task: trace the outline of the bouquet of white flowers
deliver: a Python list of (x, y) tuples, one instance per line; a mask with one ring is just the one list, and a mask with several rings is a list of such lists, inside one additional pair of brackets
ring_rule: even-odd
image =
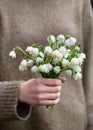
[[(61, 34), (56, 37), (53, 35), (49, 35), (47, 38), (48, 44), (49, 45), (44, 47), (44, 46), (36, 44), (31, 45), (33, 46), (29, 46), (24, 50), (19, 46), (15, 47), (9, 54), (10, 57), (15, 58), (16, 58), (16, 50), (18, 50), (22, 52), (23, 54), (23, 58), (20, 64), (19, 65), (19, 70), (21, 71), (25, 71), (29, 68), (30, 68), (32, 73), (39, 73), (41, 74), (43, 78), (58, 78), (62, 72), (69, 76), (73, 76), (74, 79), (77, 80), (81, 78), (82, 78), (81, 67), (81, 66), (83, 63), (86, 56), (85, 54), (81, 52), (80, 48), (80, 44), (78, 43), (77, 42), (75, 38), (65, 34), (63, 35)], [(54, 108), (54, 106), (51, 106), (52, 111)]]
[(81, 52), (80, 48), (80, 44), (78, 43), (77, 42), (75, 38), (65, 34), (63, 35), (61, 34), (56, 37), (53, 35), (49, 35), (47, 38), (48, 44), (49, 45), (44, 47), (44, 46), (36, 44), (31, 45), (33, 46), (29, 46), (24, 50), (20, 47), (18, 46), (14, 48), (13, 49), (9, 54), (10, 57), (15, 58), (16, 58), (16, 50), (18, 50), (22, 52), (23, 54), (23, 58), (19, 66), (19, 70), (21, 71), (25, 71), (29, 68), (30, 68), (32, 73), (39, 73), (45, 78), (58, 78), (60, 74), (64, 71), (65, 74), (69, 76), (73, 76), (74, 79), (77, 80), (81, 78), (82, 78), (81, 67), (81, 66), (83, 63), (86, 56), (85, 54)]

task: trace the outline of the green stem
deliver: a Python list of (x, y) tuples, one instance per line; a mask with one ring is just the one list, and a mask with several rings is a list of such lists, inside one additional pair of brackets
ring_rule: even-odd
[(21, 47), (17, 46), (13, 49), (13, 51), (17, 50), (21, 51), (25, 56), (26, 54), (26, 53)]

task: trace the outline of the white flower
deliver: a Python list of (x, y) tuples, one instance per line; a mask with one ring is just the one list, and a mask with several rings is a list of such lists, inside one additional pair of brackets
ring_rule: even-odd
[(80, 51), (80, 47), (76, 46), (75, 49), (75, 50)]
[(27, 46), (26, 52), (27, 52), (32, 55), (35, 56), (37, 56), (39, 52), (39, 49), (31, 46), (29, 46), (28, 48)]
[(63, 59), (62, 61), (62, 65), (63, 67), (67, 67), (69, 65), (69, 61), (67, 59)]
[(76, 42), (76, 39), (73, 37), (68, 38), (70, 39), (65, 40), (65, 45), (69, 47), (74, 46)]
[(52, 68), (52, 65), (48, 63), (49, 64), (44, 64), (39, 66), (39, 71), (45, 73), (49, 73)]
[(74, 79), (77, 80), (82, 78), (82, 74), (78, 72), (79, 73), (75, 73), (73, 76)]
[(74, 44), (77, 42), (76, 39), (77, 38), (71, 37), (70, 38), (71, 42)]
[(37, 67), (36, 65), (31, 68), (32, 73), (37, 73), (39, 70), (38, 65)]
[(62, 60), (61, 58), (56, 58), (54, 57), (52, 61), (53, 64), (56, 64)]
[(55, 58), (60, 58), (60, 60), (63, 56), (63, 54), (61, 54), (58, 50), (54, 50), (52, 54)]
[(33, 47), (31, 46), (29, 46), (25, 49), (27, 50), (25, 51), (30, 53), (33, 49)]
[(37, 56), (39, 52), (39, 49), (37, 48), (33, 48), (33, 55)]
[(82, 65), (84, 61), (85, 58), (86, 60), (86, 55), (84, 53), (80, 53), (78, 56), (79, 65)]
[(59, 52), (63, 54), (63, 56), (66, 52), (66, 50), (65, 46), (63, 46), (59, 48)]
[(59, 66), (57, 66), (53, 68), (55, 73), (57, 74), (60, 73), (61, 70)]
[(80, 65), (82, 65), (84, 61), (81, 57), (78, 58), (79, 64)]
[(9, 53), (9, 57), (16, 58), (16, 54), (15, 51), (12, 51)]
[(62, 36), (61, 34), (57, 36), (57, 39), (59, 44), (64, 42), (65, 38), (63, 34)]
[(23, 66), (27, 66), (27, 62), (24, 58), (21, 62), (22, 67)]
[(44, 52), (46, 54), (51, 55), (52, 53), (52, 48), (50, 46), (46, 46)]
[(24, 58), (24, 60), (22, 60), (19, 66), (19, 70), (22, 71), (23, 71), (27, 70), (27, 62)]
[(86, 55), (84, 53), (80, 53), (79, 56), (80, 58), (85, 59), (86, 59)]
[(71, 65), (78, 65), (79, 63), (79, 62), (78, 58), (72, 58), (70, 62)]
[(56, 41), (56, 39), (54, 35), (49, 35), (47, 38), (48, 43), (55, 43)]
[(40, 57), (44, 58), (44, 53), (43, 52), (39, 52)]
[(49, 70), (52, 70), (53, 66), (49, 63), (46, 64)]
[(27, 70), (27, 66), (25, 66), (19, 65), (19, 71), (26, 71)]
[(40, 63), (44, 61), (43, 60), (41, 57), (37, 57), (36, 59), (36, 63)]
[(66, 69), (65, 74), (70, 77), (72, 74), (72, 70), (67, 70)]
[(68, 58), (68, 57), (70, 54), (71, 50), (69, 49), (68, 48), (64, 54), (64, 58)]
[(67, 51), (64, 55), (64, 58), (68, 58), (69, 54)]
[(27, 63), (27, 64), (30, 68), (33, 64), (33, 60), (28, 60)]
[(81, 72), (81, 67), (78, 65), (73, 65), (72, 68), (75, 72)]
[(48, 68), (46, 64), (42, 65), (40, 65), (39, 68), (40, 73), (41, 72), (48, 73), (49, 72)]

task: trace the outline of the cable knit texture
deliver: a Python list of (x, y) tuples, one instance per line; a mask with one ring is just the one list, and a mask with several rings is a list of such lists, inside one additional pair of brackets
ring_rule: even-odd
[[(91, 6), (89, 0), (0, 0), (0, 130), (60, 130), (93, 130), (93, 71), (93, 30), (92, 11)], [(69, 34), (74, 37), (81, 42), (81, 49), (86, 53), (87, 57), (86, 61), (83, 68), (83, 80), (75, 81), (71, 78), (67, 78), (67, 82), (62, 85), (64, 85), (62, 90), (60, 102), (56, 105), (54, 111), (47, 110), (42, 106), (38, 106), (30, 107), (29, 105), (19, 102), (18, 101), (18, 87), (22, 80), (27, 80), (34, 77), (38, 77), (41, 75), (32, 75), (30, 69), (24, 73), (18, 71), (18, 66), (20, 62), (22, 57), (21, 53), (17, 52), (18, 56), (16, 60), (8, 58), (8, 55), (12, 48), (18, 45), (25, 49), (28, 46), (35, 43), (46, 45), (46, 37), (50, 34), (56, 35), (63, 33)]]

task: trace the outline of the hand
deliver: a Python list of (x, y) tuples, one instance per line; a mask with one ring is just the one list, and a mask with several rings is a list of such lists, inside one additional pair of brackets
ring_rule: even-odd
[(25, 82), (21, 83), (20, 87), (19, 88), (19, 96), (18, 94), (19, 101), (33, 105), (54, 105), (58, 103), (60, 99), (61, 89), (62, 88), (61, 83), (66, 81), (66, 79), (64, 78), (55, 79), (41, 78), (37, 78), (35, 79), (31, 79)]

